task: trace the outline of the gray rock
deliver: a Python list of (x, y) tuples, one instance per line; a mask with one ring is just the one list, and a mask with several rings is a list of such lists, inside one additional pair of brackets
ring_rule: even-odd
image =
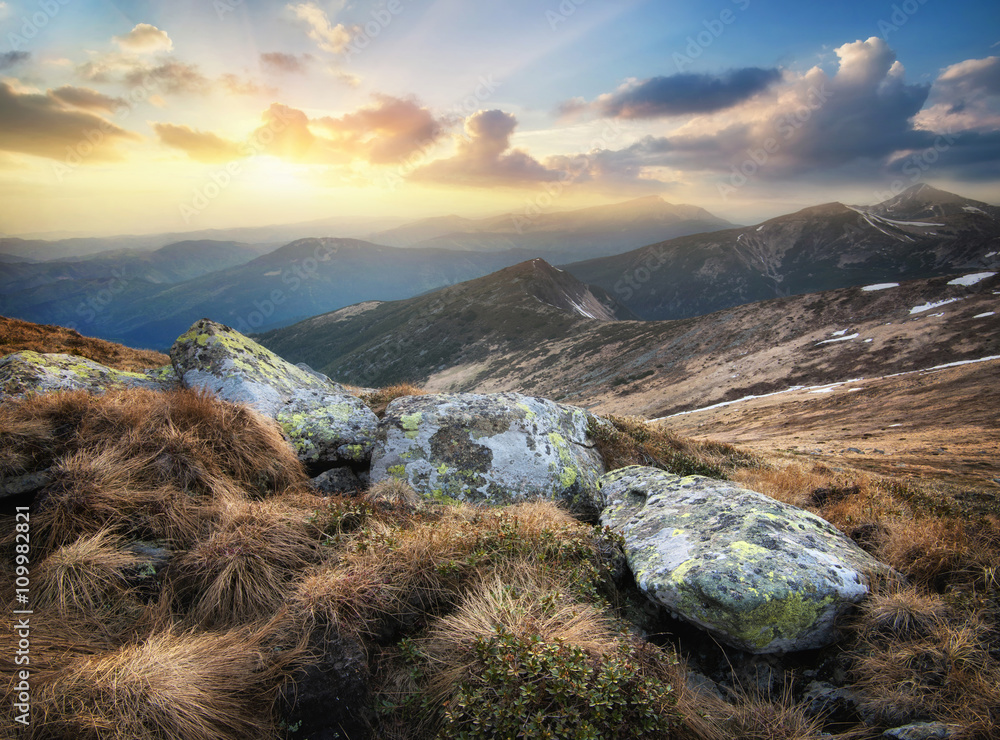
[(244, 403), (277, 420), (302, 461), (308, 464), (366, 463), (370, 457), (378, 420), (374, 413), (344, 387), (318, 374), (295, 366), (231, 328), (203, 318), (176, 341), (170, 351), (174, 368), (186, 386), (208, 390), (221, 399), (235, 403)]
[(887, 566), (871, 557), (826, 521), (810, 513), (729, 483), (699, 476), (680, 477), (652, 468), (632, 466), (605, 475), (599, 482), (606, 506), (600, 522), (623, 536), (629, 564), (640, 588), (651, 598), (684, 619), (702, 627), (723, 642), (753, 653), (774, 653), (818, 648), (836, 641), (835, 620), (868, 593), (868, 572), (888, 570)]
[(394, 477), (405, 480), (423, 497), (502, 505), (530, 499), (550, 499), (566, 503), (575, 514), (595, 518), (598, 512), (596, 481), (604, 471), (603, 463), (587, 433), (589, 415), (582, 409), (515, 393), (483, 394), (428, 395), (399, 398), (390, 403), (381, 424), (372, 458), (372, 482)]
[(946, 740), (955, 736), (961, 728), (956, 725), (951, 725), (939, 722), (915, 722), (910, 724), (885, 731), (882, 736), (894, 740)]
[(31, 351), (22, 351), (0, 358), (0, 392), (1, 396), (19, 397), (32, 393), (45, 393), (58, 391), (83, 390), (93, 393), (100, 393), (111, 388), (139, 387), (160, 390), (179, 387), (176, 376), (156, 371), (137, 372), (123, 371), (108, 367), (89, 359), (69, 354), (44, 354)]
[(312, 482), (315, 488), (322, 494), (349, 493), (365, 488), (365, 483), (352, 469), (345, 467), (338, 467), (327, 471), (313, 478)]
[(0, 477), (0, 499), (21, 494), (37, 492), (53, 481), (53, 476), (50, 469), (46, 469), (16, 476)]

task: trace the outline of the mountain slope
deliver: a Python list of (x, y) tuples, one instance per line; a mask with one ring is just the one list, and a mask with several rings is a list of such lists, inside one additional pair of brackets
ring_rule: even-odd
[(678, 236), (727, 228), (733, 225), (697, 206), (667, 203), (657, 195), (616, 204), (592, 207), (565, 212), (511, 213), (485, 219), (471, 220), (454, 216), (420, 221), (400, 228), (373, 234), (371, 240), (378, 243), (404, 247), (441, 248), (472, 251), (499, 251), (519, 249), (541, 258), (562, 261), (612, 255), (649, 243)]
[(678, 238), (616, 256), (568, 264), (564, 267), (582, 281), (605, 288), (643, 319), (677, 319), (707, 314), (720, 309), (767, 299), (879, 282), (931, 277), (1000, 265), (1000, 208), (964, 198), (920, 184), (877, 206), (863, 207), (832, 203), (810, 208), (748, 227)]
[[(571, 307), (581, 299), (565, 289), (569, 276), (536, 259), (483, 278), (406, 301), (361, 304), (261, 335), (258, 340), (287, 359), (305, 362), (342, 382), (373, 385), (409, 380), (443, 391), (521, 391), (613, 412), (658, 417), (754, 395), (780, 392), (794, 386), (813, 386), (999, 355), (1000, 277), (993, 271), (958, 279), (943, 277), (884, 286), (854, 287), (739, 306), (699, 317), (673, 321), (594, 320)], [(614, 307), (613, 299), (589, 286), (585, 289), (606, 306)], [(551, 304), (553, 292), (566, 296), (560, 309)]]
[(496, 273), (408, 300), (380, 303), (373, 301), (353, 306), (260, 335), (258, 341), (293, 362), (305, 362), (327, 374), (358, 385), (382, 385), (406, 380), (423, 379), (450, 366), (483, 363), (490, 365), (497, 359), (525, 353), (534, 357), (551, 337), (573, 337), (593, 326), (633, 316), (602, 291), (584, 285), (565, 272), (559, 271), (539, 258), (510, 267)]

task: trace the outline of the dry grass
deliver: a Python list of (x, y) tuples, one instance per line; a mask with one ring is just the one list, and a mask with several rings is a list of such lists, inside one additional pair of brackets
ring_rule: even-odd
[(775, 698), (754, 690), (738, 696), (724, 712), (725, 719), (717, 724), (716, 731), (724, 738), (739, 738), (743, 740), (817, 740), (830, 736), (824, 732), (822, 719), (808, 716), (800, 705), (796, 704), (790, 689)]
[(166, 540), (176, 546), (187, 545), (205, 533), (213, 502), (306, 489), (306, 477), (301, 465), (274, 423), (248, 408), (220, 402), (207, 395), (188, 390), (161, 393), (145, 390), (122, 390), (95, 397), (83, 392), (56, 393), (10, 400), (0, 406), (0, 429), (9, 443), (0, 448), (0, 475), (17, 475), (47, 469), (53, 479), (37, 500), (39, 510), (32, 531), (50, 549), (108, 527), (132, 537)]
[(170, 357), (161, 353), (148, 350), (137, 350), (104, 340), (82, 336), (74, 330), (52, 325), (41, 325), (25, 321), (0, 316), (0, 356), (26, 350), (44, 353), (58, 353), (71, 354), (90, 359), (112, 368), (128, 371), (137, 371), (170, 365)]
[(36, 574), (35, 607), (45, 613), (63, 618), (75, 617), (90, 621), (98, 628), (110, 634), (120, 634), (133, 626), (143, 608), (130, 583), (138, 568), (139, 559), (135, 554), (123, 550), (124, 541), (105, 530), (94, 535), (82, 537), (71, 544), (56, 549), (39, 564)]
[(54, 671), (44, 673), (35, 685), (33, 720), (29, 737), (36, 739), (72, 737), (82, 740), (231, 740), (276, 738), (270, 711), (275, 693), (291, 661), (298, 657), (296, 650), (277, 651), (271, 641), (271, 627), (254, 630), (243, 629), (224, 632), (178, 633), (167, 630), (111, 652), (73, 658)]
[(315, 530), (306, 523), (301, 513), (282, 504), (270, 502), (229, 502), (222, 517), (210, 534), (173, 559), (168, 569), (167, 579), (186, 615), (194, 624), (209, 628), (228, 627), (248, 623), (277, 613), (284, 602), (294, 576), (318, 558)]
[(756, 468), (763, 464), (762, 460), (756, 455), (727, 444), (709, 441), (701, 442), (680, 437), (662, 425), (654, 425), (638, 417), (609, 416), (591, 423), (589, 430), (609, 471), (630, 465), (652, 466), (681, 475), (697, 474), (726, 479), (734, 471), (745, 467)]
[(360, 394), (361, 400), (370, 407), (379, 418), (383, 417), (389, 403), (397, 398), (408, 396), (424, 395), (428, 392), (410, 383), (402, 383)]

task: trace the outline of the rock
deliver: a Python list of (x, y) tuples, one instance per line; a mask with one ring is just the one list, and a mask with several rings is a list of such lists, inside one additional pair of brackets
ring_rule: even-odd
[(320, 378), (293, 365), (230, 327), (202, 318), (176, 340), (170, 351), (171, 362), (186, 387), (207, 389), (222, 400), (250, 405), (265, 415), (275, 418), (285, 405), (301, 392), (311, 390), (330, 395), (349, 395), (343, 386)]
[(487, 394), (424, 395), (399, 398), (390, 403), (382, 421), (372, 458), (372, 482), (394, 477), (407, 481), (423, 497), (502, 505), (530, 499), (551, 499), (566, 503), (575, 514), (595, 519), (598, 513), (596, 481), (605, 468), (588, 435), (588, 414), (582, 409), (515, 393)]
[(362, 740), (371, 737), (371, 727), (375, 719), (368, 666), (364, 649), (354, 640), (344, 636), (318, 631), (311, 636), (309, 648), (318, 657), (304, 665), (282, 689), (278, 703), (278, 708), (284, 724), (291, 729), (288, 738), (307, 738), (311, 740)]
[(626, 555), (638, 585), (649, 597), (686, 620), (702, 627), (726, 644), (754, 653), (774, 653), (818, 648), (836, 641), (835, 620), (868, 593), (866, 573), (889, 570), (824, 520), (808, 512), (726, 482), (698, 476), (681, 477), (652, 468), (632, 466), (604, 475), (599, 482), (606, 506), (599, 521), (624, 537)]
[(365, 485), (365, 481), (349, 467), (338, 467), (327, 471), (313, 478), (312, 483), (319, 493), (328, 495), (339, 493), (351, 493), (363, 489)]
[(915, 722), (910, 724), (885, 731), (882, 736), (894, 740), (946, 740), (955, 736), (961, 728), (955, 725), (950, 725), (939, 722)]
[(169, 352), (174, 366), (186, 387), (207, 389), (222, 400), (250, 405), (258, 411), (277, 420), (303, 462), (312, 465), (354, 463), (366, 463), (370, 457), (378, 420), (374, 413), (344, 387), (316, 373), (295, 366), (231, 328), (203, 318), (176, 341)]
[(858, 716), (859, 701), (857, 695), (848, 688), (838, 687), (823, 681), (812, 681), (807, 686), (800, 704), (808, 715), (822, 718), (829, 721), (848, 722), (854, 721)]
[(114, 369), (89, 359), (69, 354), (43, 354), (31, 351), (22, 351), (0, 358), (0, 390), (3, 396), (23, 396), (30, 393), (42, 393), (72, 390), (83, 390), (93, 393), (101, 393), (110, 388), (140, 387), (158, 390), (178, 387), (177, 377), (172, 374), (161, 374), (157, 371), (133, 372)]
[(0, 477), (0, 499), (39, 491), (54, 480), (50, 468), (39, 471), (34, 471), (18, 476)]
[(296, 450), (300, 459), (307, 464), (328, 463), (365, 463), (370, 459), (378, 424), (378, 418), (361, 400), (351, 395), (337, 394), (326, 394), (316, 390), (299, 391), (277, 414), (277, 420)]

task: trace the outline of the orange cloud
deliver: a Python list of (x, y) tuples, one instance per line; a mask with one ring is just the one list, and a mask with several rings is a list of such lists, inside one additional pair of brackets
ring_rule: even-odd
[(170, 51), (173, 47), (173, 43), (166, 32), (146, 23), (138, 23), (128, 34), (113, 37), (114, 41), (125, 51), (137, 53), (148, 53), (160, 51)]
[(152, 126), (159, 139), (164, 145), (184, 151), (188, 156), (197, 161), (208, 163), (228, 162), (241, 157), (244, 153), (237, 143), (227, 140), (213, 133), (198, 131), (187, 126), (164, 123), (154, 123)]

